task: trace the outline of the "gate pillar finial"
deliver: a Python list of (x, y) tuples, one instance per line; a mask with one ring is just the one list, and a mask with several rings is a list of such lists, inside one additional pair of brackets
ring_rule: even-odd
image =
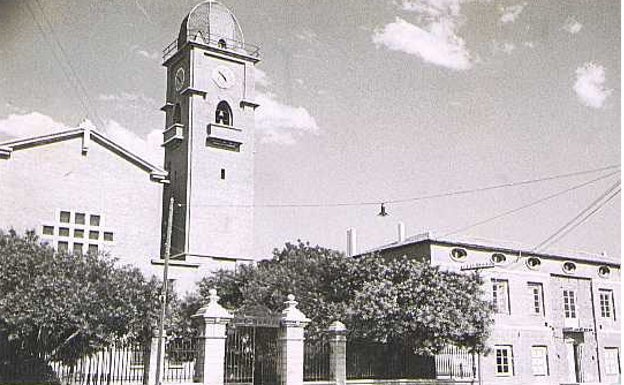
[(234, 316), (218, 303), (219, 297), (215, 289), (209, 289), (209, 300), (208, 304), (199, 309), (192, 317), (201, 320), (199, 327), (197, 350), (198, 349), (197, 359), (195, 369), (194, 382), (199, 382), (205, 385), (224, 385), (225, 344), (227, 325)]

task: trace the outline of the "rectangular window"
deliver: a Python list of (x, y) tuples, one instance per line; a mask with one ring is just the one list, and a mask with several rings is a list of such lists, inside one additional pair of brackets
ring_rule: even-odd
[(59, 236), (65, 237), (69, 237), (69, 228), (65, 228), (61, 227), (60, 229), (59, 227)]
[(510, 314), (509, 299), (508, 284), (508, 280), (492, 279), (492, 296), (493, 301), (492, 303), (494, 313), (506, 314)]
[(84, 230), (80, 229), (74, 229), (74, 237), (77, 238), (83, 238), (84, 236)]
[(226, 176), (226, 171), (225, 169), (221, 169), (221, 179), (224, 180)]
[(89, 244), (88, 249), (88, 253), (91, 254), (97, 254), (98, 252), (98, 245), (93, 244)]
[(564, 310), (564, 314), (565, 318), (576, 319), (576, 310), (575, 295), (574, 291), (570, 290), (563, 290)]
[(81, 243), (73, 243), (73, 253), (76, 254), (82, 254), (83, 252), (83, 244)]
[(612, 310), (613, 296), (612, 290), (600, 289), (599, 292), (600, 312), (602, 318), (611, 318), (615, 314)]
[(54, 235), (54, 227), (52, 226), (43, 226), (42, 234), (43, 233), (45, 235)]
[(608, 375), (616, 375), (620, 374), (620, 366), (619, 349), (616, 347), (607, 347), (604, 349), (605, 355), (604, 354), (605, 368), (605, 373)]
[(99, 232), (97, 231), (92, 231), (94, 230), (90, 231), (89, 232), (89, 239), (96, 240), (99, 238)]
[(75, 223), (78, 224), (85, 224), (85, 214), (83, 213), (75, 213)]
[(100, 216), (98, 215), (90, 215), (90, 225), (93, 226), (99, 226), (100, 224)]
[(547, 346), (531, 346), (531, 363), (532, 371), (533, 375), (538, 376), (545, 376), (549, 375), (548, 361)]
[(495, 346), (496, 368), (496, 374), (499, 376), (513, 376), (513, 359), (512, 346), (506, 346), (499, 345)]
[(58, 244), (57, 251), (60, 253), (67, 253), (68, 251), (68, 242), (63, 241), (59, 241)]
[(114, 237), (113, 236), (113, 232), (104, 232), (103, 235), (103, 239), (106, 241), (113, 241)]
[(531, 313), (538, 315), (544, 315), (543, 298), (543, 285), (540, 283), (529, 282), (528, 285), (529, 293), (531, 297)]
[(60, 222), (65, 223), (69, 223), (70, 221), (70, 212), (66, 211), (61, 211), (60, 214)]

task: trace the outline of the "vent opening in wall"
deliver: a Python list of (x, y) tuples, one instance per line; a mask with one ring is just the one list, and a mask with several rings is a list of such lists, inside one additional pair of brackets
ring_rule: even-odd
[(563, 263), (562, 268), (564, 272), (568, 274), (572, 274), (575, 273), (576, 269), (576, 265), (575, 263), (570, 261), (567, 261)]
[(598, 269), (598, 275), (603, 278), (606, 278), (610, 276), (611, 272), (609, 267), (607, 266), (600, 266)]
[(540, 268), (541, 266), (541, 261), (539, 258), (535, 257), (530, 257), (526, 260), (526, 264), (529, 269), (536, 270)]
[(495, 253), (491, 255), (491, 261), (496, 264), (500, 264), (505, 263), (507, 259), (505, 255), (501, 253)]
[(458, 261), (464, 261), (467, 257), (467, 252), (465, 249), (459, 248), (453, 248), (450, 252), (450, 256), (453, 260)]
[(226, 176), (226, 170), (222, 168), (220, 171), (220, 178), (223, 180), (225, 180)]

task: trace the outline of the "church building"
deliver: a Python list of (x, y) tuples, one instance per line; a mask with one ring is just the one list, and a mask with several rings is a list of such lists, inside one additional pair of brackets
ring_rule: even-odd
[(85, 123), (77, 129), (0, 143), (0, 229), (7, 230), (12, 228), (19, 232), (34, 229), (43, 241), (58, 249), (76, 253), (105, 252), (119, 259), (120, 263), (134, 265), (149, 275), (161, 275), (166, 246), (170, 202), (173, 198), (169, 275), (178, 291), (191, 290), (200, 278), (219, 268), (234, 268), (239, 263), (248, 263), (253, 260), (254, 140), (255, 86), (254, 69), (259, 60), (258, 47), (245, 43), (242, 30), (233, 13), (219, 2), (210, 0), (196, 5), (182, 22), (178, 36), (164, 51), (163, 64), (167, 69), (167, 82), (164, 106), (165, 120), (162, 145), (165, 150), (164, 167), (151, 164)]

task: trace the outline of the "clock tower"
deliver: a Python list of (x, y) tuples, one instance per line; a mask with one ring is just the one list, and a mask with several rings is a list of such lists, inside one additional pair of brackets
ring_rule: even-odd
[(200, 268), (204, 266), (220, 267), (221, 263), (252, 259), (253, 246), (254, 158), (254, 94), (255, 90), (254, 67), (259, 60), (258, 48), (244, 42), (243, 33), (233, 13), (218, 1), (209, 0), (196, 5), (182, 22), (178, 38), (164, 50), (164, 65), (167, 69), (166, 102), (162, 109), (167, 115), (162, 145), (165, 149), (165, 167), (169, 174), (169, 184), (164, 187), (161, 256), (164, 256), (168, 212), (170, 198), (174, 197), (171, 250), (171, 257), (173, 265)]

